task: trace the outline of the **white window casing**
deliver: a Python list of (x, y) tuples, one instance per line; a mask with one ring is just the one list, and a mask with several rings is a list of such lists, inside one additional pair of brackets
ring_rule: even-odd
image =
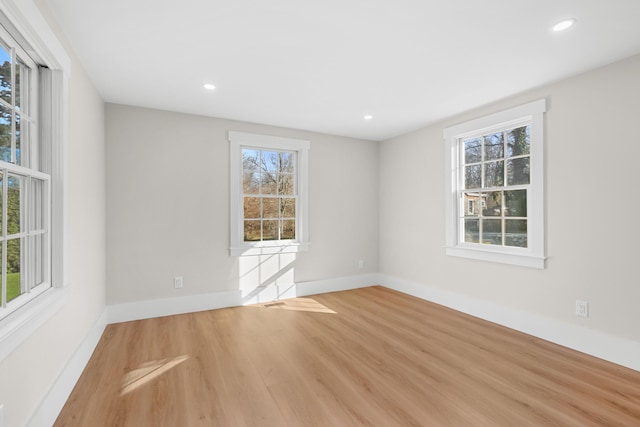
[[(308, 250), (309, 242), (308, 175), (310, 142), (306, 140), (248, 133), (235, 131), (230, 131), (228, 137), (230, 144), (230, 256), (262, 255), (299, 252)], [(261, 150), (275, 150), (295, 152), (296, 156), (295, 180), (296, 184), (296, 196), (295, 239), (289, 240), (278, 240), (250, 242), (244, 241), (244, 219), (242, 181), (242, 148), (249, 148)]]
[[(446, 254), (454, 256), (542, 269), (545, 267), (544, 184), (544, 116), (547, 101), (543, 99), (443, 129), (446, 147), (445, 210), (446, 224)], [(465, 242), (462, 234), (465, 211), (468, 207), (463, 203), (463, 199), (460, 195), (464, 185), (463, 157), (461, 147), (463, 138), (486, 134), (522, 125), (530, 124), (530, 183), (526, 186), (527, 196), (527, 247), (515, 247)]]

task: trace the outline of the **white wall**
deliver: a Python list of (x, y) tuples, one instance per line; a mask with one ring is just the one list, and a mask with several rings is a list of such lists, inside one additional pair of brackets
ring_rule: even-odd
[[(21, 426), (26, 424), (65, 366), (105, 309), (105, 161), (104, 138), (104, 104), (75, 57), (72, 64), (70, 87), (69, 160), (68, 166), (69, 190), (69, 230), (70, 282), (68, 302), (49, 322), (38, 330), (17, 349), (0, 363), (0, 403), (4, 404), (5, 426)], [(50, 18), (47, 8), (41, 7), (44, 16)], [(53, 20), (48, 19), (60, 36)]]
[[(268, 279), (286, 268), (290, 281), (301, 282), (378, 272), (377, 173), (378, 145), (373, 142), (212, 118), (112, 104), (106, 104), (107, 168), (107, 302), (113, 304), (237, 290), (242, 287), (271, 283)], [(229, 252), (229, 130), (240, 131), (310, 140), (310, 250), (293, 257), (230, 257)], [(173, 288), (173, 276), (184, 276), (184, 288), (179, 290)], [(358, 259), (365, 259), (365, 269), (358, 269)], [(260, 263), (261, 274), (254, 274), (256, 263)]]
[[(515, 310), (562, 322), (586, 327), (599, 332), (640, 342), (640, 311), (636, 308), (640, 297), (638, 274), (640, 231), (638, 219), (640, 204), (636, 187), (639, 180), (640, 138), (638, 123), (640, 116), (640, 55), (509, 99), (381, 143), (380, 156), (380, 270), (382, 274)], [(445, 256), (444, 204), (445, 180), (445, 146), (442, 133), (445, 127), (541, 98), (549, 100), (546, 118), (546, 234), (548, 262), (545, 271)], [(576, 318), (573, 312), (576, 298), (590, 302), (590, 318)]]

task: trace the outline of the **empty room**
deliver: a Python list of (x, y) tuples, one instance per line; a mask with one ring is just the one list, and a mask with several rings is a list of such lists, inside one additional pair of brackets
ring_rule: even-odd
[(342, 0), (182, 0), (0, 0), (0, 427), (195, 426), (640, 426), (640, 248), (638, 177), (640, 149), (640, 3), (636, 0), (585, 1), (573, 0)]

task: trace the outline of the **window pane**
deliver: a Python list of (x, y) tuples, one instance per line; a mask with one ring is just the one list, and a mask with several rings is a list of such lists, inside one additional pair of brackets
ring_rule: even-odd
[(281, 217), (284, 218), (295, 218), (295, 198), (281, 198)]
[(12, 104), (11, 87), (11, 56), (10, 51), (2, 46), (0, 46), (0, 97), (5, 101), (10, 104)]
[(41, 230), (45, 229), (45, 217), (46, 213), (45, 200), (45, 196), (46, 182), (37, 178), (31, 178), (30, 199), (30, 212), (31, 224), (30, 226), (32, 230)]
[(284, 240), (291, 240), (295, 239), (295, 220), (283, 220), (281, 223), (281, 239)]
[(529, 157), (524, 158), (510, 159), (507, 163), (508, 185), (518, 185), (529, 184), (530, 180), (530, 176)]
[(270, 151), (262, 151), (261, 163), (261, 167), (264, 172), (269, 172), (275, 176), (278, 170), (278, 153)]
[(523, 247), (527, 248), (527, 220), (506, 220), (505, 223), (506, 230), (505, 239), (505, 246)]
[(262, 198), (262, 218), (279, 218), (279, 198)]
[(45, 281), (44, 272), (44, 262), (46, 256), (45, 249), (45, 241), (46, 235), (41, 234), (39, 235), (31, 236), (29, 239), (30, 243), (29, 248), (29, 256), (31, 260), (30, 265), (30, 276), (29, 284), (31, 289)]
[(0, 106), (0, 160), (8, 162), (12, 162), (12, 142), (11, 144), (12, 134), (11, 126), (12, 118), (12, 114), (11, 110), (3, 106)]
[(484, 199), (486, 203), (486, 207), (482, 211), (483, 216), (502, 216), (502, 192), (497, 191), (495, 192), (484, 193)]
[(269, 172), (265, 172), (261, 174), (261, 193), (267, 195), (277, 195), (277, 182), (276, 177), (277, 175), (274, 171), (273, 173)]
[(260, 189), (260, 174), (256, 172), (252, 171), (244, 171), (243, 174), (243, 194), (258, 194)]
[(21, 239), (13, 239), (7, 241), (7, 255), (6, 259), (7, 267), (7, 302), (8, 302), (22, 294), (21, 279)]
[(465, 164), (481, 162), (482, 158), (482, 151), (481, 153), (482, 145), (482, 138), (473, 138), (464, 140), (465, 158)]
[(504, 157), (504, 137), (502, 132), (497, 133), (484, 136), (485, 152), (485, 160), (490, 160), (499, 159)]
[(509, 157), (523, 155), (528, 155), (530, 152), (530, 126), (525, 126), (507, 131), (507, 154)]
[(481, 173), (482, 169), (481, 165), (474, 165), (470, 166), (465, 166), (465, 189), (473, 189), (481, 187)]
[(18, 58), (15, 70), (15, 83), (16, 87), (15, 94), (15, 104), (17, 108), (27, 114), (31, 114), (28, 107), (28, 84), (27, 86), (30, 70), (30, 68), (26, 65)]
[(278, 195), (294, 195), (294, 175), (290, 174), (278, 174)]
[(479, 243), (479, 219), (465, 219), (464, 222), (465, 226), (464, 235), (464, 241), (470, 243)]
[(280, 173), (289, 173), (291, 174), (295, 172), (295, 152), (279, 152), (279, 169)]
[(244, 222), (244, 241), (260, 241), (261, 225), (259, 220), (249, 220)]
[(477, 208), (477, 201), (475, 200), (469, 200), (467, 203), (467, 215), (478, 215), (476, 214)]
[(262, 222), (263, 229), (262, 231), (263, 235), (262, 238), (264, 241), (273, 240), (278, 240), (279, 234), (278, 226), (279, 220), (266, 220)]
[(7, 215), (7, 235), (17, 234), (22, 231), (24, 226), (23, 222), (22, 195), (24, 184), (24, 178), (14, 175), (8, 174)]
[(484, 186), (485, 188), (492, 187), (500, 186), (504, 185), (504, 161), (499, 161), (495, 162), (489, 162), (485, 163), (485, 181)]
[(527, 194), (526, 190), (515, 190), (513, 191), (505, 191), (505, 203), (506, 211), (504, 215), (514, 217), (527, 217)]
[(464, 212), (465, 216), (477, 216), (480, 214), (481, 204), (480, 200), (481, 200), (481, 193), (464, 193), (463, 198), (464, 208)]
[(242, 155), (243, 171), (256, 171), (260, 170), (260, 154), (259, 150), (252, 149), (246, 148), (242, 148)]
[(256, 197), (244, 197), (244, 219), (257, 219), (261, 218), (260, 202), (260, 198)]
[(483, 230), (482, 235), (482, 243), (487, 244), (498, 245), (502, 245), (502, 219), (486, 219), (482, 221)]

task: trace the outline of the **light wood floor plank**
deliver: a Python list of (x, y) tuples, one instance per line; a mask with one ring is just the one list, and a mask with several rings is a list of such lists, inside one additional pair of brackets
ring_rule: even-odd
[(232, 308), (109, 325), (55, 425), (59, 426), (457, 426), (640, 426), (640, 373), (386, 288), (372, 287), (260, 305)]

